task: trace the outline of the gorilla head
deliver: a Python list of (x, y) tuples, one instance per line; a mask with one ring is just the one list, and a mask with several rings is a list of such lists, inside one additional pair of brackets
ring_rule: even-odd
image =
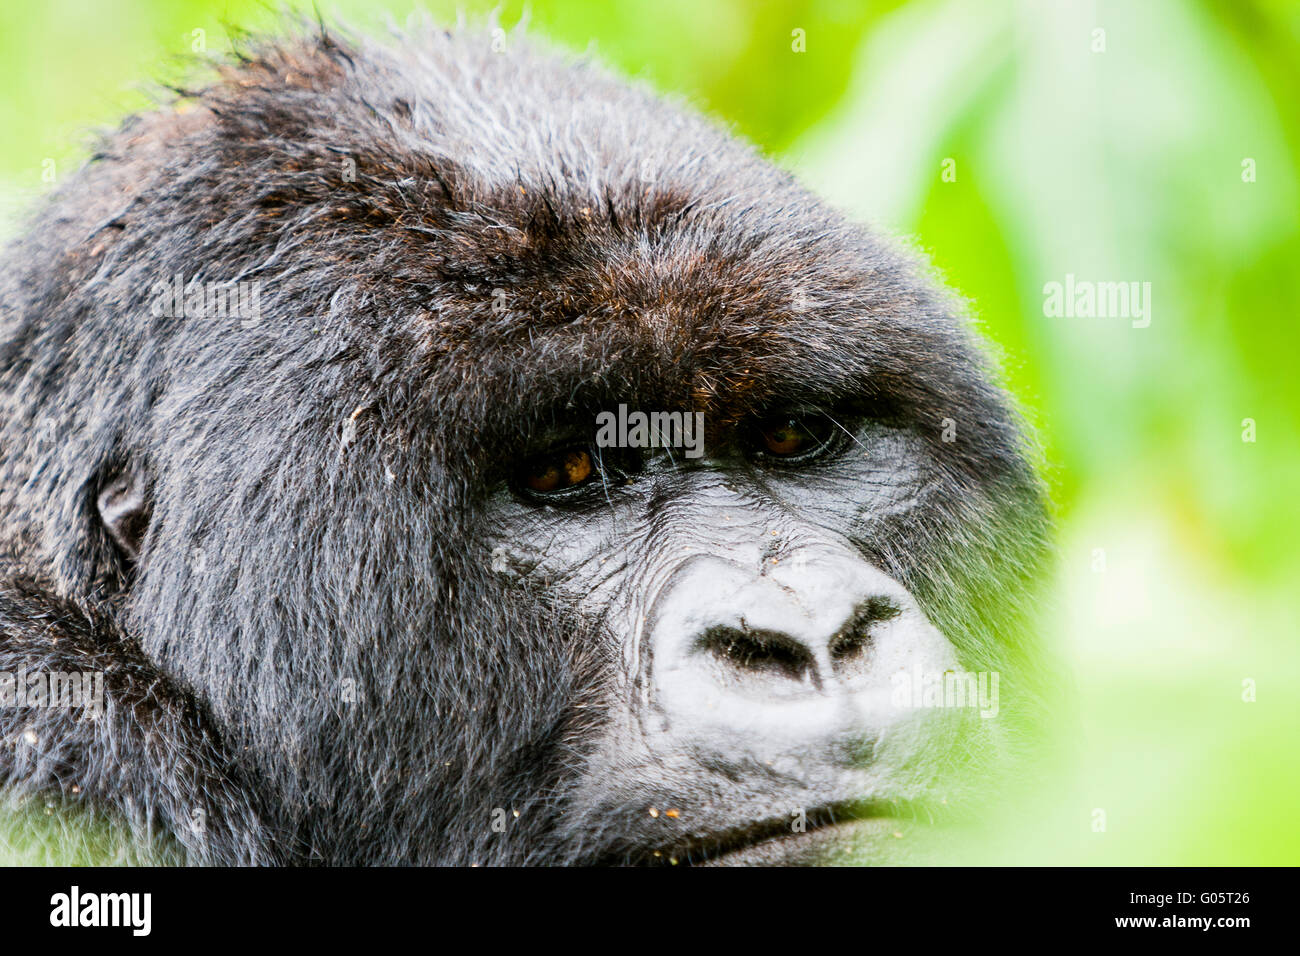
[[(740, 862), (820, 860), (853, 829), (869, 840), (893, 815), (973, 800), (974, 755), (1011, 752), (1036, 698), (1026, 599), (1043, 552), (1044, 506), (1015, 421), (951, 304), (905, 256), (833, 212), (746, 146), (689, 112), (511, 39), (499, 53), (487, 35), (419, 29), (386, 47), (326, 37), (254, 44), (164, 110), (128, 120), (9, 250), (0, 291), (0, 549), (0, 673), (103, 673), (107, 699), (100, 719), (13, 695), (0, 713), (0, 778), (12, 794), (57, 794), (122, 819), (140, 841), (164, 834), (193, 862), (363, 863)], [(922, 707), (921, 693), (977, 685), (1002, 703)]]

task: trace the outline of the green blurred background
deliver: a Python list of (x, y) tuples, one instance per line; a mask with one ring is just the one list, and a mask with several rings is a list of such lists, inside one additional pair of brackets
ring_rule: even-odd
[[(1039, 431), (1060, 521), (1060, 560), (1043, 626), (1060, 649), (1076, 693), (1063, 703), (1058, 756), (1046, 781), (1031, 784), (1001, 819), (947, 848), (944, 860), (1003, 863), (1300, 864), (1300, 651), (1296, 646), (1300, 556), (1300, 382), (1295, 375), (1300, 288), (1300, 4), (1285, 0), (1154, 0), (1105, 2), (670, 0), (532, 0), (528, 32), (586, 51), (723, 119), (840, 206), (917, 246), (964, 297), (1005, 367), (1008, 384)], [(9, 231), (21, 209), (85, 156), (87, 131), (147, 102), (139, 81), (163, 76), (197, 45), (226, 50), (229, 26), (273, 26), (276, 12), (254, 0), (52, 0), (0, 6), (0, 223)], [(1124, 318), (1061, 318), (1044, 315), (1044, 283), (1079, 280), (1151, 282), (1151, 323), (1140, 329)], [(409, 2), (321, 2), (327, 15), (364, 28), (407, 17)], [(462, 1), (427, 5), (448, 22), (499, 8), (504, 27), (518, 22), (523, 4)]]

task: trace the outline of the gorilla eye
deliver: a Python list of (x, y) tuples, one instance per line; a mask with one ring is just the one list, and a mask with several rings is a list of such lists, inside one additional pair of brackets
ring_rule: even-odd
[(571, 448), (566, 450), (548, 452), (529, 459), (518, 472), (518, 485), (536, 494), (554, 494), (578, 487), (588, 482), (596, 472), (589, 451), (584, 448)]
[(757, 429), (756, 452), (765, 457), (789, 460), (798, 460), (811, 457), (829, 448), (833, 443), (837, 433), (835, 426), (826, 416), (814, 414), (802, 415), (783, 415), (769, 418), (760, 422)]

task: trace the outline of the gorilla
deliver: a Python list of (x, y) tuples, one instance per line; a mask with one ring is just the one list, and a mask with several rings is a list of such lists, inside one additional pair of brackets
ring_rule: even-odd
[[(379, 40), (295, 25), (276, 38), (246, 38), (159, 105), (104, 135), (88, 164), (52, 193), (5, 253), (0, 306), (0, 783), (11, 809), (37, 802), (102, 822), (148, 858), (191, 864), (773, 864), (888, 860), (896, 820), (976, 816), (1024, 761), (1047, 695), (1032, 615), (1050, 528), (1032, 442), (956, 301), (911, 254), (843, 217), (717, 124), (579, 60), (511, 35), (417, 24)], [(58, 676), (80, 675), (103, 699), (63, 699)], [(978, 674), (980, 708), (950, 697)], [(597, 437), (598, 421), (617, 412), (621, 425)]]

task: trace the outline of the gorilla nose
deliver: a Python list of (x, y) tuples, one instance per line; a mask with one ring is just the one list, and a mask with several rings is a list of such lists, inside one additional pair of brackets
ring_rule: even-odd
[(891, 597), (874, 596), (861, 603), (839, 626), (808, 614), (805, 627), (765, 628), (757, 625), (758, 618), (739, 616), (737, 623), (709, 626), (694, 643), (694, 653), (711, 656), (721, 678), (750, 693), (758, 692), (774, 696), (797, 695), (807, 690), (824, 691), (835, 682), (850, 684), (865, 676), (870, 664), (873, 634), (879, 635), (881, 624), (899, 616), (902, 610)]
[(892, 694), (898, 674), (941, 672), (955, 666), (956, 654), (904, 587), (846, 548), (823, 548), (799, 552), (758, 572), (717, 557), (699, 556), (681, 565), (661, 591), (647, 620), (651, 700), (666, 732), (729, 740), (732, 750), (742, 740), (750, 757), (772, 748), (787, 751), (850, 734), (878, 736), (905, 716)]

